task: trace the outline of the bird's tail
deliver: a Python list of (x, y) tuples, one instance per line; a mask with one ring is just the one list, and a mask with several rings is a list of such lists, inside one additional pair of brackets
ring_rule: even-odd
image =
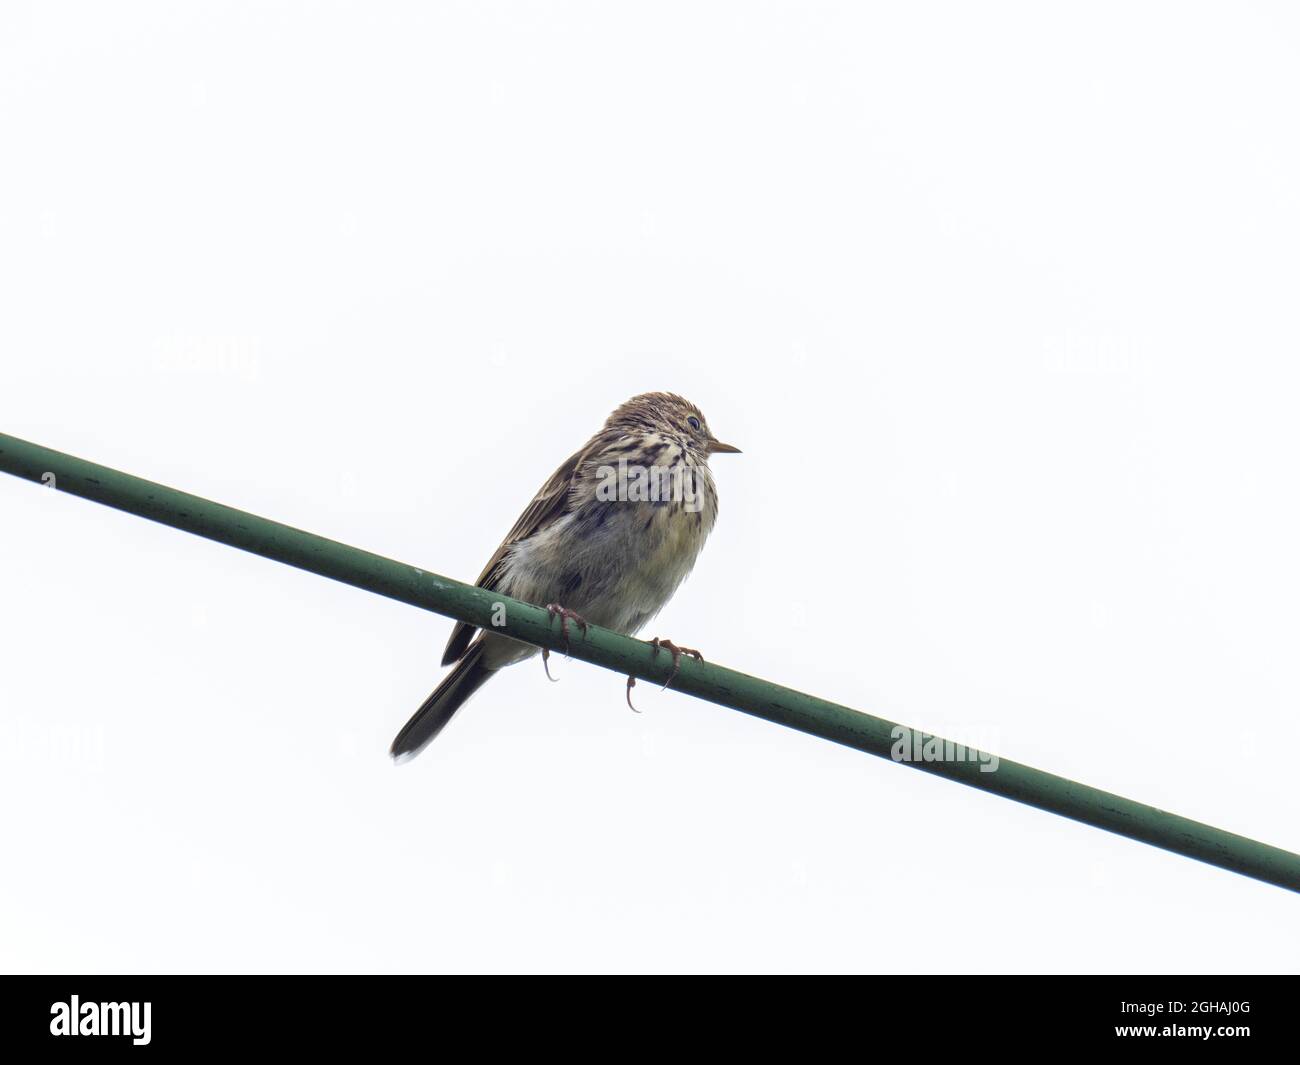
[(390, 753), (395, 759), (408, 760), (420, 752), (442, 729), (455, 713), (494, 672), (481, 663), (483, 649), (480, 641), (469, 650), (402, 728), (392, 742)]

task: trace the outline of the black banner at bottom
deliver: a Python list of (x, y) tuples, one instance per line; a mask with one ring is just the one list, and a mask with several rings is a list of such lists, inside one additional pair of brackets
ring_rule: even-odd
[(830, 1040), (862, 1044), (862, 1054), (875, 1053), (881, 1035), (914, 1051), (1064, 1046), (1085, 1049), (1173, 1050), (1180, 1055), (1201, 1046), (1216, 1054), (1285, 1050), (1295, 1014), (1295, 980), (1290, 977), (885, 977), (765, 981), (733, 977), (727, 982), (691, 979), (661, 986), (611, 977), (502, 988), (477, 978), (326, 976), (10, 976), (0, 999), (0, 1052), (150, 1055), (198, 1051), (226, 1052), (250, 1048), (338, 1053), (424, 1046), (425, 1052), (531, 1053), (729, 1053), (751, 1043), (773, 1053), (794, 1038), (810, 1053)]

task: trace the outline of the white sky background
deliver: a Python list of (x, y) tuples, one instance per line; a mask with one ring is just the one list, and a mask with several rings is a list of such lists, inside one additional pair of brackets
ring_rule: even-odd
[[(722, 517), (695, 573), (646, 635), (669, 635), (720, 662), (1277, 845), (1300, 850), (1295, 753), (1300, 747), (1300, 504), (1297, 493), (1300, 20), (1288, 5), (422, 4), (8, 4), (0, 8), (0, 430), (462, 579), (472, 579), (542, 480), (628, 395), (656, 388), (684, 392), (745, 455), (715, 459)], [(394, 769), (386, 745), (438, 679), (447, 620), (7, 477), (0, 479), (0, 965), (7, 970), (698, 970), (1215, 971), (1295, 969), (1300, 913), (1289, 893), (644, 684), (632, 715), (617, 675), (562, 661), (553, 686), (535, 661), (498, 676), (415, 763)]]

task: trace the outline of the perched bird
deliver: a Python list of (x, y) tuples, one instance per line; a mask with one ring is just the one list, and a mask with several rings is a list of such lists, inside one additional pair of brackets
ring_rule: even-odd
[[(714, 437), (701, 411), (682, 397), (668, 393), (648, 393), (631, 398), (612, 413), (601, 430), (551, 475), (480, 574), (477, 585), (549, 609), (567, 635), (570, 620), (583, 629), (589, 622), (632, 636), (659, 611), (692, 568), (717, 516), (717, 492), (707, 461), (712, 454), (740, 451)], [(436, 736), (458, 710), (497, 670), (534, 656), (539, 648), (496, 633), (458, 622), (447, 644), (442, 665), (456, 665), (395, 737), (390, 751), (394, 758), (413, 757)], [(672, 652), (675, 666), (681, 654), (701, 655), (663, 639), (653, 643)], [(628, 701), (634, 683), (628, 677)]]

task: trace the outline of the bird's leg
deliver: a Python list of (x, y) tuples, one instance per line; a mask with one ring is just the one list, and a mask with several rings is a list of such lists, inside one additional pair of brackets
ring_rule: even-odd
[[(663, 689), (665, 691), (676, 677), (680, 666), (680, 660), (683, 655), (688, 655), (699, 661), (703, 661), (703, 655), (698, 650), (678, 646), (670, 640), (658, 638), (651, 641), (652, 651), (652, 656), (656, 657), (661, 649), (671, 652), (673, 659), (673, 669)], [(629, 708), (638, 713), (631, 700), (631, 692), (636, 680), (632, 674), (627, 677), (626, 696)]]
[(580, 615), (557, 603), (550, 603), (545, 607), (551, 619), (557, 616), (560, 618), (561, 633), (564, 639), (566, 656), (569, 652), (569, 639), (568, 622), (571, 620), (576, 623), (585, 637), (588, 627), (588, 622)]
[[(551, 603), (546, 606), (549, 618), (560, 617), (561, 631), (564, 638), (566, 657), (569, 651), (569, 644), (568, 621), (573, 620), (580, 628), (585, 636), (589, 624), (579, 614), (564, 607), (557, 603)], [(549, 680), (555, 682), (559, 679), (552, 677), (549, 671), (549, 659), (550, 649), (542, 647), (542, 658), (545, 672)]]
[(663, 690), (667, 689), (678, 674), (682, 655), (688, 655), (699, 661), (704, 661), (702, 654), (697, 650), (685, 647), (679, 647), (670, 640), (655, 637), (651, 642), (652, 650), (652, 656), (656, 658), (661, 648), (672, 653), (673, 668)]

